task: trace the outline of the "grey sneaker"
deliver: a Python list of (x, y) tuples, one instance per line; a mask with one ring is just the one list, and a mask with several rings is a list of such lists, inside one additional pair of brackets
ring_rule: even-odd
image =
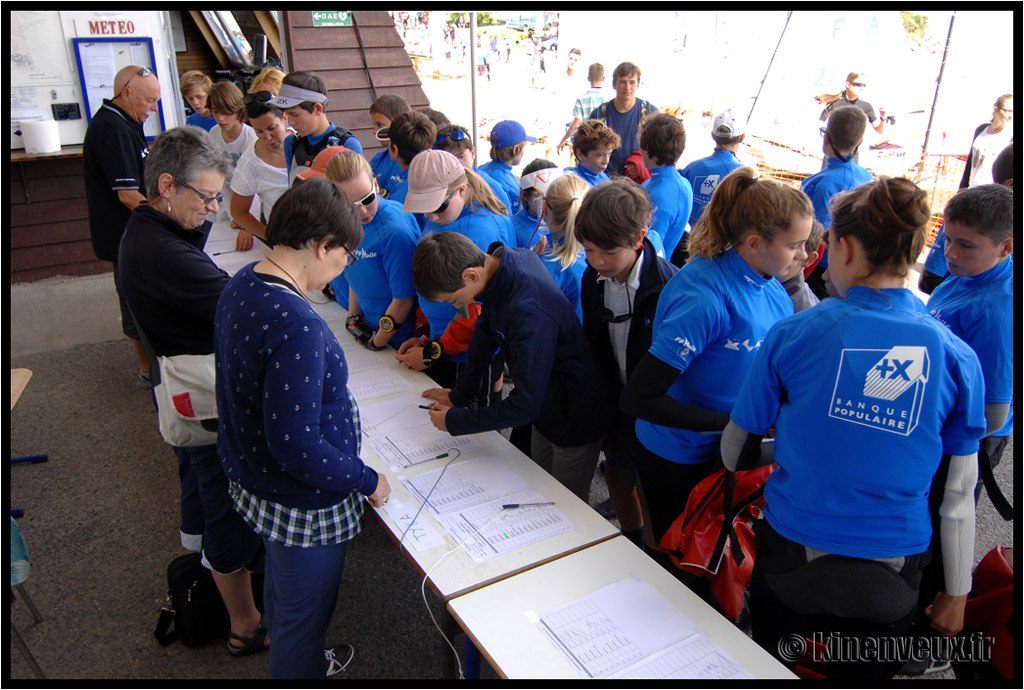
[(151, 376), (150, 372), (144, 372), (140, 369), (138, 373), (137, 383), (137, 387), (141, 389), (152, 389), (153, 385)]
[(354, 648), (348, 644), (342, 644), (332, 649), (324, 650), (325, 658), (329, 664), (326, 673), (327, 678), (334, 676), (345, 670), (354, 656)]

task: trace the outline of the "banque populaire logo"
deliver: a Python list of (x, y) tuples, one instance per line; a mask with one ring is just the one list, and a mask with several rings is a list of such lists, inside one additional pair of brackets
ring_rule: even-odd
[(868, 350), (846, 349), (842, 351), (829, 413), (830, 417), (909, 437), (918, 424), (925, 390), (928, 381), (930, 361), (926, 347), (899, 346), (888, 350)]

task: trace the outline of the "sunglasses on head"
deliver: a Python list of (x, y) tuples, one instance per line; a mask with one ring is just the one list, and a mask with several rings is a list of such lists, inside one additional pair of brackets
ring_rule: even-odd
[(152, 70), (146, 67), (141, 67), (136, 73), (131, 76), (125, 84), (123, 88), (128, 86), (128, 85), (132, 80), (135, 76), (146, 77), (155, 73)]
[(257, 92), (245, 94), (243, 98), (243, 104), (248, 106), (257, 103), (264, 103), (270, 100), (275, 96), (271, 91), (257, 91)]
[(456, 130), (446, 134), (438, 135), (436, 142), (436, 146), (443, 144), (445, 140), (450, 138), (454, 141), (462, 141), (468, 138), (468, 135), (464, 132), (460, 130)]

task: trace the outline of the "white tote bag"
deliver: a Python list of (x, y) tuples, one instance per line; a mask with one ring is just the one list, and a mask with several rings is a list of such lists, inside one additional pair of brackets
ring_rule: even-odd
[(154, 389), (158, 410), (160, 432), (165, 441), (173, 446), (186, 447), (216, 444), (217, 435), (216, 428), (217, 412), (215, 388), (215, 373), (214, 354), (205, 355), (179, 355), (171, 357), (158, 357), (161, 381)]

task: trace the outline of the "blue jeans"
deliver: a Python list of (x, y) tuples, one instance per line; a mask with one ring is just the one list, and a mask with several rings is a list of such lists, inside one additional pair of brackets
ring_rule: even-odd
[(263, 538), (266, 554), (264, 592), (265, 614), (272, 643), (270, 649), (270, 675), (272, 679), (295, 678), (326, 678), (327, 664), (324, 654), (326, 632), (334, 612), (346, 553), (347, 541), (332, 545), (306, 548), (290, 547)]

